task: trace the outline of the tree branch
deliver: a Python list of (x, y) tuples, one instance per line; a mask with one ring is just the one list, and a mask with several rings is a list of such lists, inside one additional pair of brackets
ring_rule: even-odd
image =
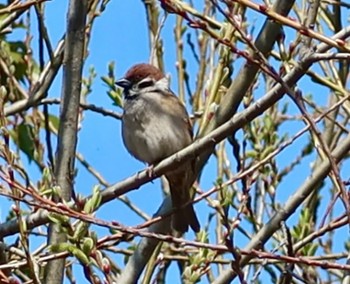
[[(162, 161), (154, 167), (154, 177), (149, 177), (149, 171), (145, 170), (102, 190), (102, 200), (101, 205), (106, 203), (121, 195), (133, 190), (163, 174), (170, 169), (174, 168), (182, 163), (191, 159), (194, 155), (198, 155), (214, 147), (218, 143), (246, 124), (247, 122), (252, 120), (261, 114), (284, 95), (284, 90), (282, 86), (278, 84), (269, 91), (266, 95), (243, 111), (237, 114), (224, 124), (204, 137), (195, 141), (194, 143)], [(310, 57), (306, 57), (289, 72), (283, 79), (286, 84), (295, 84), (302, 76), (313, 61), (313, 57), (311, 52)], [(39, 211), (26, 217), (27, 228), (30, 229), (48, 223), (47, 212), (40, 209)], [(11, 235), (18, 233), (18, 220), (13, 220), (0, 225), (0, 237)], [(333, 39), (343, 39), (350, 36), (350, 26), (336, 34)], [(322, 43), (317, 47), (317, 52), (324, 53), (332, 47)], [(72, 207), (75, 205), (70, 203)]]
[[(75, 151), (76, 153), (79, 107), (81, 89), (82, 71), (84, 59), (85, 30), (88, 2), (87, 0), (71, 0), (69, 4), (67, 22), (67, 26), (66, 43), (64, 53), (63, 85), (62, 90), (62, 101), (60, 115), (60, 123), (58, 135), (57, 155), (55, 163), (55, 181), (59, 187), (60, 197), (54, 197), (58, 203), (61, 198), (65, 201), (69, 201), (74, 195), (73, 183), (74, 177)], [(49, 261), (45, 271), (45, 283), (59, 284), (63, 282), (65, 258)], [(59, 225), (51, 223), (49, 227), (49, 234), (48, 244), (52, 245), (64, 242), (68, 239), (64, 232), (59, 232)]]

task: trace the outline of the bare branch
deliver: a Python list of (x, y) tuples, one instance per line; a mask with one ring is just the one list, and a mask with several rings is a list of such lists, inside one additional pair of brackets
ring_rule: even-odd
[[(67, 27), (66, 42), (64, 56), (63, 83), (62, 92), (62, 102), (60, 114), (60, 123), (58, 137), (57, 155), (55, 163), (55, 179), (60, 191), (60, 198), (55, 197), (57, 202), (61, 198), (65, 201), (69, 201), (74, 195), (73, 183), (74, 179), (75, 156), (77, 141), (77, 133), (79, 110), (79, 106), (81, 91), (81, 85), (82, 71), (84, 59), (85, 33), (88, 3), (88, 0), (71, 0), (68, 8)], [(45, 270), (45, 283), (62, 283), (64, 274), (65, 258), (50, 261)], [(51, 245), (62, 243), (67, 240), (67, 235), (63, 232), (59, 232), (59, 225), (51, 223), (49, 229), (49, 237), (48, 244)]]

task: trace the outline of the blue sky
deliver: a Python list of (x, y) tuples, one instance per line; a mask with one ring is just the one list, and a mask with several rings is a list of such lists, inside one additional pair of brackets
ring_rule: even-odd
[[(99, 78), (107, 73), (107, 66), (110, 61), (116, 61), (116, 78), (121, 77), (130, 66), (139, 62), (147, 62), (149, 57), (149, 46), (144, 8), (140, 0), (118, 1), (110, 1), (102, 16), (97, 19), (93, 29), (89, 51), (89, 55), (84, 70), (84, 75), (88, 75), (88, 69), (93, 65), (97, 73), (92, 92), (88, 98), (88, 102), (121, 112), (118, 108), (114, 107), (106, 93), (107, 89)], [(95, 167), (109, 183), (115, 183), (143, 169), (145, 165), (137, 161), (128, 154), (123, 145), (120, 133), (120, 122), (91, 112), (85, 112), (82, 128), (79, 133), (78, 152), (83, 154), (87, 161)], [(47, 9), (46, 23), (48, 27), (50, 36), (54, 45), (60, 40), (65, 30), (66, 20), (67, 1), (54, 0), (47, 3)], [(155, 212), (162, 200), (159, 181), (154, 182), (143, 186), (138, 190), (128, 193), (128, 197), (138, 206), (151, 216)], [(165, 64), (166, 71), (172, 75), (172, 87), (176, 91), (175, 47), (173, 38), (174, 16), (170, 14), (162, 32), (162, 36), (164, 40)], [(101, 208), (97, 213), (97, 217), (109, 220), (116, 220), (127, 225), (135, 225), (140, 223), (140, 219), (119, 201), (113, 201)], [(304, 180), (309, 174), (310, 163), (316, 157), (312, 155), (304, 161), (302, 166), (296, 167), (294, 174), (287, 178), (280, 186), (284, 189), (279, 189), (276, 197), (279, 202), (283, 203), (286, 199)], [(97, 182), (77, 161), (78, 175), (75, 190), (83, 195), (89, 195)], [(204, 191), (210, 189), (215, 181), (216, 174), (215, 161), (213, 157), (209, 160), (202, 176), (201, 186)], [(286, 165), (293, 158), (293, 153), (303, 145), (308, 136), (306, 135), (279, 156), (277, 160), (280, 166)], [(202, 200), (196, 207), (202, 226), (206, 223), (207, 213), (212, 210), (208, 208), (206, 202)], [(299, 122), (292, 122), (285, 125), (280, 129), (281, 133), (293, 133), (302, 128), (303, 124)], [(61, 90), (61, 72), (49, 92), (50, 97), (59, 97)], [(315, 91), (316, 86), (307, 82), (300, 81), (305, 95)], [(40, 175), (34, 164), (29, 164), (32, 179), (39, 179)], [(317, 95), (320, 103), (324, 103), (328, 94), (324, 89), (320, 89)], [(261, 26), (263, 18), (255, 15), (255, 37)], [(236, 246), (243, 247), (249, 240), (240, 237), (235, 237)], [(194, 80), (196, 71), (194, 62), (189, 60), (189, 65), (193, 75), (191, 85), (195, 84)], [(34, 55), (36, 53), (36, 25), (32, 24), (33, 32)], [(101, 236), (108, 234), (106, 230), (95, 228)], [(264, 90), (260, 87), (255, 95), (260, 96), (264, 94)], [(3, 221), (7, 211), (4, 207), (1, 212), (1, 218)], [(169, 277), (177, 274), (174, 264)], [(50, 107), (50, 111), (58, 114), (58, 107)], [(289, 99), (285, 97), (284, 101), (292, 105)], [(297, 113), (296, 109), (291, 108), (290, 112)], [(189, 233), (186, 237), (193, 238), (193, 234)], [(239, 62), (237, 62), (236, 73), (239, 69)], [(80, 269), (78, 266), (77, 271), (79, 276)], [(202, 283), (207, 283), (204, 277)], [(237, 137), (242, 137), (241, 132)], [(231, 167), (236, 167), (234, 162)], [(34, 13), (32, 17), (35, 23)], [(3, 204), (9, 204), (5, 200)]]

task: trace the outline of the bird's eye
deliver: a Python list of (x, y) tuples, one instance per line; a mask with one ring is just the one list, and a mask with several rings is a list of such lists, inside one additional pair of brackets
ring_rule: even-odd
[(148, 80), (141, 81), (138, 85), (138, 88), (141, 89), (149, 87), (153, 85), (154, 85), (154, 81), (150, 79)]

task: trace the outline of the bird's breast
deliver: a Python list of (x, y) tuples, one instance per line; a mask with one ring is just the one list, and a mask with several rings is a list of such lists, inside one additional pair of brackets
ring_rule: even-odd
[(189, 135), (183, 127), (181, 120), (177, 120), (162, 111), (153, 105), (143, 103), (134, 101), (131, 105), (125, 104), (124, 112), (122, 122), (122, 134), (124, 143), (129, 152), (139, 160), (151, 164), (155, 163), (187, 146), (191, 141)]

